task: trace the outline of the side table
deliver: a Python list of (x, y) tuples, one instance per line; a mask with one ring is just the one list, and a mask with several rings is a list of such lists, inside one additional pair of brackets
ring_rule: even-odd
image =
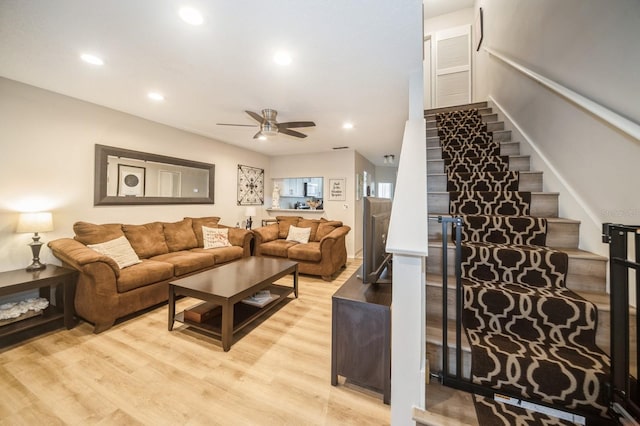
[[(24, 269), (0, 272), (0, 297), (36, 289), (39, 289), (39, 296), (50, 301), (49, 306), (39, 315), (0, 326), (0, 341), (10, 343), (7, 337), (30, 330), (37, 332), (51, 329), (49, 326), (57, 322), (63, 324), (68, 329), (73, 328), (76, 323), (74, 316), (74, 304), (75, 288), (78, 272), (74, 270), (53, 265), (47, 265), (46, 269), (29, 272)], [(56, 288), (55, 297), (55, 306), (52, 302), (52, 288)], [(3, 342), (0, 346), (4, 346)]]

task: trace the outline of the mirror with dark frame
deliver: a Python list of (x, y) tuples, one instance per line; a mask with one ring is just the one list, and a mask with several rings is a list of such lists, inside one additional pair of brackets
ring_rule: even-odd
[(211, 164), (159, 155), (95, 144), (95, 153), (94, 205), (141, 205), (164, 204), (214, 204), (214, 177), (215, 165)]

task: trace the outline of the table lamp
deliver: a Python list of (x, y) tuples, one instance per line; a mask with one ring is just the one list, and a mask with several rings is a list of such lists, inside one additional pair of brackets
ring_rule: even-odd
[(256, 216), (256, 208), (254, 207), (247, 207), (245, 212), (245, 216), (248, 217), (246, 224), (246, 229), (252, 230), (252, 216)]
[(28, 233), (33, 232), (34, 236), (32, 237), (33, 241), (30, 244), (33, 256), (33, 263), (26, 268), (27, 271), (35, 271), (45, 269), (46, 265), (40, 262), (39, 255), (43, 243), (40, 240), (39, 232), (48, 232), (53, 230), (52, 215), (50, 212), (41, 212), (37, 213), (21, 213), (19, 217), (18, 224), (16, 232), (21, 233)]

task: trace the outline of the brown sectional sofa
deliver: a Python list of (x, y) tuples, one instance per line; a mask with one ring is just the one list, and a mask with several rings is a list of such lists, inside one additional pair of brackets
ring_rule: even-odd
[[(338, 221), (331, 221), (324, 219), (306, 219), (296, 216), (277, 216), (277, 223), (254, 229), (254, 256), (282, 257), (299, 262), (298, 269), (300, 273), (318, 275), (327, 281), (331, 281), (335, 273), (346, 265), (347, 255), (345, 238), (351, 228)], [(290, 225), (300, 228), (311, 228), (309, 242), (304, 244), (287, 240)]]
[[(250, 231), (220, 225), (218, 216), (217, 217), (187, 218), (175, 223), (154, 222), (141, 225), (110, 224), (98, 225), (78, 221), (74, 226), (75, 237), (55, 240), (48, 243), (54, 255), (66, 266), (80, 271), (75, 296), (75, 310), (79, 316), (94, 324), (94, 332), (98, 333), (111, 327), (117, 319), (164, 302), (168, 300), (168, 282), (251, 255), (251, 242), (253, 235)], [(142, 262), (122, 269), (112, 258), (101, 254), (86, 246), (113, 240), (124, 235)], [(228, 228), (228, 239), (232, 246), (204, 249), (202, 226), (217, 228)]]

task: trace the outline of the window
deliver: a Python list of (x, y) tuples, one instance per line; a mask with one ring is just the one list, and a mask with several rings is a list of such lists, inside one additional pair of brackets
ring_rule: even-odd
[(393, 184), (391, 183), (379, 182), (377, 186), (377, 189), (378, 197), (383, 198), (389, 198), (389, 199), (393, 198)]

